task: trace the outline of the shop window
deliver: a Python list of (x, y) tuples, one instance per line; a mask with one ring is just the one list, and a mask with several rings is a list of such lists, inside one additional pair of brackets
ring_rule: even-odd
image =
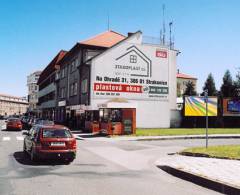
[(122, 117), (121, 110), (117, 109), (113, 109), (112, 111), (111, 109), (111, 121), (114, 122), (121, 122), (122, 121)]
[(137, 63), (137, 56), (135, 55), (130, 55), (130, 63)]

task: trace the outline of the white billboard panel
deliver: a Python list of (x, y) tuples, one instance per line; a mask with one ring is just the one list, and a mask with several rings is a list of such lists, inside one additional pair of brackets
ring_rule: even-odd
[(92, 80), (93, 98), (97, 99), (100, 98), (120, 98), (144, 100), (167, 100), (169, 92), (169, 73), (168, 62), (169, 54), (167, 49), (160, 48), (155, 46), (126, 43), (126, 42), (115, 48), (113, 48), (98, 57), (93, 61), (92, 74)]

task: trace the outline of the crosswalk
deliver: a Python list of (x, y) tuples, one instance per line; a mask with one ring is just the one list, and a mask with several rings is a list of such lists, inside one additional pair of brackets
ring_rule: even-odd
[(3, 136), (2, 139), (2, 141), (9, 141), (13, 140), (22, 141), (24, 140), (24, 137), (22, 136), (11, 137), (7, 136)]

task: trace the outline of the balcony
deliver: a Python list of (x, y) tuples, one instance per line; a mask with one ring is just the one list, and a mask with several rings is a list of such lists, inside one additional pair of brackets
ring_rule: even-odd
[(38, 92), (38, 98), (39, 98), (48, 94), (54, 91), (56, 91), (56, 87), (55, 83), (51, 83), (51, 84), (44, 88)]

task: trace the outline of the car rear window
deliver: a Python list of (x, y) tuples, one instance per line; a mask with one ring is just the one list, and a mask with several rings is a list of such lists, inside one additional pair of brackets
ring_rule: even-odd
[(10, 119), (7, 121), (12, 122), (19, 122), (21, 120), (17, 119)]
[(70, 132), (68, 131), (70, 130), (62, 129), (44, 129), (42, 132), (43, 139), (44, 138), (70, 138), (72, 137)]

